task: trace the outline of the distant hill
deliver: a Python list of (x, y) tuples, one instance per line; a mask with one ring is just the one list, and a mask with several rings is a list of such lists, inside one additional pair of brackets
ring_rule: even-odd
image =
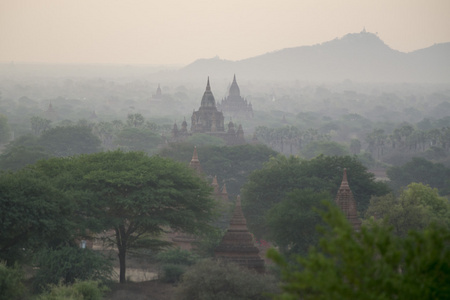
[(204, 78), (208, 75), (219, 78), (230, 78), (234, 73), (238, 74), (239, 78), (267, 80), (294, 80), (317, 81), (341, 81), (347, 79), (364, 82), (437, 82), (441, 83), (450, 82), (450, 43), (436, 44), (430, 47), (409, 53), (405, 53), (394, 50), (388, 46), (375, 34), (364, 31), (359, 33), (352, 33), (321, 44), (289, 48), (238, 61), (221, 60), (217, 57), (210, 59), (200, 59), (181, 69), (178, 74), (183, 77), (198, 78)]

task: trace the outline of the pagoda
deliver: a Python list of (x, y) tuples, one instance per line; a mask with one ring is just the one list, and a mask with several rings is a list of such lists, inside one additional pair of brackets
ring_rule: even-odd
[(204, 174), (203, 173), (203, 172), (200, 162), (198, 158), (197, 148), (195, 147), (194, 146), (194, 150), (192, 158), (189, 164), (189, 168), (190, 167), (196, 171), (198, 175)]
[(241, 204), (240, 197), (238, 196), (232, 218), (231, 219), (229, 227), (224, 236), (220, 244), (215, 249), (215, 257), (222, 260), (235, 263), (239, 265), (256, 271), (262, 273), (265, 271), (265, 264), (263, 259), (259, 255), (259, 250), (255, 245), (253, 241), (253, 237), (249, 231), (246, 224), (246, 220), (243, 214)]
[(231, 84), (229, 89), (228, 96), (221, 101), (217, 106), (219, 110), (222, 110), (225, 115), (231, 117), (241, 119), (253, 118), (253, 113), (252, 104), (250, 103), (240, 95), (240, 89), (238, 85), (236, 80), (236, 76), (234, 74), (233, 81)]
[(347, 219), (350, 223), (355, 231), (359, 231), (361, 226), (361, 222), (357, 216), (356, 203), (353, 196), (352, 191), (351, 192), (347, 179), (347, 175), (346, 170), (344, 167), (343, 179), (339, 189), (336, 196), (335, 201), (342, 211)]

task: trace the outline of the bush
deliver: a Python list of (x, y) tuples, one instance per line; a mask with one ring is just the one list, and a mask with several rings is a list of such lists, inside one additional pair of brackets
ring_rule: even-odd
[(36, 258), (37, 265), (39, 268), (35, 276), (33, 284), (38, 291), (45, 289), (47, 285), (52, 284), (54, 285), (60, 283), (65, 284), (69, 284), (73, 283), (77, 280), (96, 280), (104, 283), (110, 281), (112, 272), (112, 264), (108, 259), (97, 253), (89, 249), (84, 249), (73, 247), (63, 247), (56, 250), (48, 249), (39, 253)]
[(186, 270), (186, 266), (181, 265), (177, 264), (166, 264), (162, 266), (162, 269), (159, 275), (160, 280), (167, 283), (176, 283), (180, 280), (182, 275), (184, 274)]
[(101, 300), (105, 291), (107, 290), (106, 288), (99, 286), (99, 282), (93, 281), (81, 281), (77, 282), (70, 286), (63, 285), (62, 283), (52, 286), (50, 291), (38, 297), (38, 300), (59, 300), (63, 299), (72, 300)]
[(170, 264), (178, 264), (191, 265), (195, 263), (198, 259), (197, 255), (187, 250), (184, 250), (178, 247), (179, 248), (170, 249), (166, 251), (162, 252), (157, 255), (157, 260), (163, 263)]
[(257, 300), (270, 299), (270, 294), (278, 293), (277, 281), (273, 276), (266, 274), (259, 274), (253, 271), (242, 268), (235, 264), (220, 262), (214, 260), (206, 259), (191, 267), (183, 276), (182, 280), (176, 291), (176, 299), (181, 300), (186, 300), (190, 299), (203, 300), (215, 299), (216, 300), (237, 300), (252, 299)]
[(4, 300), (19, 299), (24, 292), (24, 287), (22, 283), (23, 278), (23, 274), (19, 266), (15, 265), (13, 268), (7, 267), (5, 263), (0, 262), (0, 300)]

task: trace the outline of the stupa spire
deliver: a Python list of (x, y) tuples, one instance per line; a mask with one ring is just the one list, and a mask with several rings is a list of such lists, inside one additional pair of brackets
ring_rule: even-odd
[(347, 178), (347, 173), (345, 167), (343, 173), (343, 178), (335, 199), (336, 204), (339, 206), (346, 217), (353, 227), (355, 231), (359, 231), (361, 224), (361, 222), (357, 216), (356, 203), (354, 199), (353, 194), (349, 186)]

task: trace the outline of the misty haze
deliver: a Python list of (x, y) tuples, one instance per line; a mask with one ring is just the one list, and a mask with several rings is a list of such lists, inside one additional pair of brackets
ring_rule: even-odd
[[(94, 0), (91, 5), (46, 1), (42, 7), (30, 2), (26, 8), (7, 0), (0, 9), (0, 96), (0, 299), (288, 299), (447, 299), (450, 292), (450, 89), (450, 26), (434, 27), (432, 20), (443, 20), (450, 6), (438, 1), (411, 4), (407, 2), (359, 5), (286, 1), (276, 5), (270, 2), (188, 3), (154, 4), (137, 1), (135, 6)], [(359, 33), (348, 30), (348, 19), (358, 25)], [(397, 12), (404, 9), (410, 14), (401, 19)]]

